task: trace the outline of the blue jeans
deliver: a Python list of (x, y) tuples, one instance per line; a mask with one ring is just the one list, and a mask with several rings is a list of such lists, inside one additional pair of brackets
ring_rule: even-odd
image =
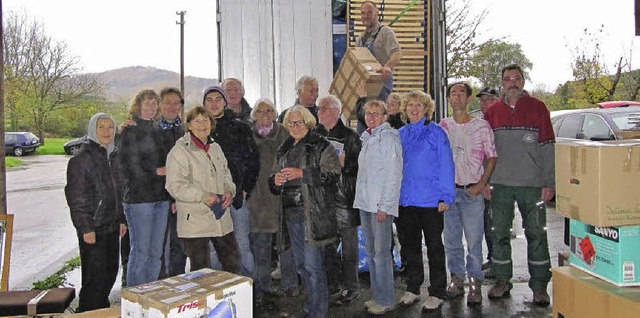
[(388, 214), (385, 221), (379, 223), (376, 219), (376, 213), (360, 210), (360, 214), (362, 230), (365, 238), (365, 245), (369, 260), (370, 283), (371, 287), (373, 301), (377, 304), (384, 307), (388, 307), (392, 306), (396, 303), (393, 276), (393, 265), (390, 251), (392, 240), (392, 226), (394, 217)]
[(286, 290), (295, 287), (299, 287), (299, 282), (297, 270), (292, 247), (288, 248), (279, 254), (279, 260), (281, 272), (281, 286)]
[(324, 247), (317, 247), (309, 244), (305, 239), (305, 222), (294, 222), (286, 221), (291, 241), (293, 252), (298, 274), (302, 277), (307, 294), (307, 300), (304, 306), (303, 310), (313, 318), (324, 318), (328, 317), (328, 292), (327, 279), (323, 264), (324, 256)]
[(266, 292), (270, 292), (272, 287), (271, 272), (272, 252), (271, 254), (272, 244), (272, 239), (273, 233), (255, 232), (250, 232), (255, 265), (255, 269), (254, 290), (256, 298), (262, 297), (262, 294)]
[(167, 225), (169, 206), (169, 201), (159, 201), (146, 203), (124, 204), (124, 210), (128, 225), (128, 229), (130, 236), (130, 253), (128, 262), (127, 279), (127, 286), (134, 286), (158, 280), (160, 271), (164, 237)]
[(240, 274), (251, 278), (255, 278), (255, 269), (254, 260), (251, 248), (250, 235), (250, 227), (249, 212), (246, 200), (243, 200), (243, 205), (240, 209), (236, 209), (232, 204), (231, 209), (231, 215), (234, 227), (234, 234), (238, 244), (238, 249), (240, 256), (240, 260), (241, 264), (240, 269)]
[[(484, 280), (484, 274), (481, 268), (483, 259), (482, 252), (482, 246), (484, 230), (484, 198), (482, 193), (474, 196), (469, 195), (465, 189), (456, 189), (456, 194), (455, 201), (444, 214), (444, 243), (448, 268), (451, 274), (463, 279), (468, 277), (480, 280)], [(466, 271), (465, 264), (463, 240), (463, 233), (466, 240), (467, 249), (466, 264)]]

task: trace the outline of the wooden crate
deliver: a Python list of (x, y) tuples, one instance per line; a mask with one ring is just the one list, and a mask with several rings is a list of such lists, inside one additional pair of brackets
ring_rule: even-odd
[(368, 98), (375, 99), (378, 95), (383, 86), (384, 82), (382, 74), (377, 72), (381, 66), (367, 48), (361, 47), (348, 48), (331, 85), (329, 90), (330, 94), (336, 95), (342, 102), (343, 106), (342, 113), (348, 119), (356, 119), (356, 112), (355, 107), (358, 96), (356, 93), (356, 87), (361, 81), (365, 81), (367, 85)]

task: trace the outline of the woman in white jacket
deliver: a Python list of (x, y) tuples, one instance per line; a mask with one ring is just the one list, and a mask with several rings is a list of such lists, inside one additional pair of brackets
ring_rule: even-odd
[(185, 136), (178, 140), (168, 155), (167, 162), (167, 175), (166, 188), (172, 197), (176, 199), (177, 209), (177, 229), (178, 237), (182, 238), (190, 261), (192, 271), (206, 267), (211, 267), (211, 262), (208, 242), (212, 242), (224, 270), (229, 272), (238, 273), (239, 257), (237, 244), (233, 232), (233, 225), (229, 209), (235, 192), (235, 186), (228, 168), (226, 159), (218, 144), (209, 138), (215, 122), (212, 114), (203, 107), (198, 106), (191, 109), (186, 115), (187, 129)]
[(365, 306), (370, 314), (377, 315), (382, 315), (395, 308), (396, 304), (394, 293), (393, 272), (391, 255), (392, 229), (393, 219), (398, 216), (398, 207), (403, 164), (402, 149), (398, 132), (387, 121), (386, 103), (378, 100), (371, 100), (364, 105), (365, 119), (368, 128), (361, 134), (362, 146), (358, 160), (358, 172), (354, 208), (360, 209), (360, 215), (367, 253), (369, 258), (370, 281), (373, 299), (365, 302)]

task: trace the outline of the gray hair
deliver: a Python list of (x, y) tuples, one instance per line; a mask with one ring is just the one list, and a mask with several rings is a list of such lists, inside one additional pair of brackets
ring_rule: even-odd
[(271, 108), (272, 111), (274, 115), (274, 119), (277, 118), (278, 114), (277, 110), (274, 104), (270, 99), (266, 98), (261, 98), (255, 103), (250, 115), (251, 120), (256, 121), (257, 121), (256, 112), (257, 114), (258, 106), (262, 104), (266, 105)]
[(328, 101), (331, 107), (332, 108), (341, 110), (343, 105), (342, 104), (342, 103), (338, 97), (334, 95), (330, 95), (322, 97), (318, 100), (318, 105), (325, 100)]
[(242, 82), (239, 79), (235, 78), (226, 78), (220, 85), (222, 88), (226, 90), (226, 85), (230, 83), (231, 82), (237, 83), (240, 89), (242, 97), (243, 96), (245, 95), (245, 89)]
[(308, 75), (302, 75), (304, 76), (300, 77), (296, 83), (296, 94), (301, 90), (303, 89), (305, 84), (310, 81), (314, 82), (317, 85), (315, 86), (319, 86), (317, 79), (315, 77)]

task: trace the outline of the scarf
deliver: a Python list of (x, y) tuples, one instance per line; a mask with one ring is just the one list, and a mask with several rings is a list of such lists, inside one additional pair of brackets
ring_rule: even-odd
[(180, 117), (176, 117), (176, 118), (173, 123), (169, 123), (164, 117), (162, 117), (159, 122), (159, 125), (162, 130), (167, 130), (172, 129), (172, 128), (181, 126), (182, 124)]
[(197, 148), (204, 150), (207, 155), (208, 158), (211, 159), (210, 155), (208, 153), (209, 147), (210, 149), (210, 143), (208, 139), (206, 144), (204, 143), (192, 133), (191, 134), (191, 140), (193, 141)]

